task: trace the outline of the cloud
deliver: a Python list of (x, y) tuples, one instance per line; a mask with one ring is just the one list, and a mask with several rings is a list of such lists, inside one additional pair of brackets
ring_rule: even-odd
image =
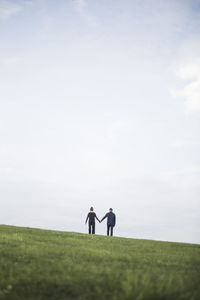
[(113, 115), (112, 112), (106, 111), (104, 113), (104, 118), (112, 118)]
[(197, 139), (193, 138), (185, 136), (186, 137), (183, 137), (176, 139), (174, 143), (171, 145), (176, 148), (177, 148), (185, 146), (199, 146), (200, 144), (200, 140), (195, 140)]
[(16, 16), (22, 9), (22, 7), (20, 5), (13, 2), (4, 0), (2, 1), (0, 0), (0, 20), (6, 20), (13, 16)]
[(183, 83), (183, 87), (172, 91), (172, 95), (175, 97), (180, 97), (184, 99), (185, 110), (187, 113), (196, 112), (200, 112), (200, 53), (200, 41), (196, 42), (192, 42), (185, 46), (183, 51), (184, 53), (178, 68), (177, 76)]
[[(175, 170), (161, 173), (160, 176), (163, 182), (168, 183), (176, 189), (180, 189), (183, 191), (189, 189), (189, 191), (194, 193), (198, 193), (199, 190), (196, 189), (200, 187), (200, 169), (197, 165), (197, 167), (185, 168)], [(199, 203), (198, 198), (199, 197), (191, 197), (190, 201), (192, 202), (193, 201)]]
[(182, 91), (179, 92), (180, 96), (182, 96), (185, 100), (185, 108), (187, 112), (191, 112), (200, 111), (200, 57), (193, 62), (184, 64), (180, 67), (179, 74), (180, 78), (184, 79), (188, 79), (192, 81), (184, 85), (184, 87)]
[[(89, 10), (86, 0), (74, 0), (74, 6), (76, 11), (78, 12), (81, 17), (89, 26), (96, 27), (98, 23), (97, 17), (92, 13), (91, 14), (91, 10)], [(87, 11), (86, 9), (87, 7)]]
[(83, 13), (83, 11), (86, 5), (86, 1), (84, 0), (74, 0), (74, 4), (76, 9), (78, 12)]
[(130, 122), (126, 120), (112, 120), (108, 127), (107, 136), (109, 140), (113, 140), (113, 141), (117, 140), (122, 136), (128, 131), (130, 130), (131, 126)]
[(10, 67), (17, 66), (23, 61), (23, 58), (18, 56), (10, 56), (12, 57), (5, 58), (2, 62), (6, 67)]

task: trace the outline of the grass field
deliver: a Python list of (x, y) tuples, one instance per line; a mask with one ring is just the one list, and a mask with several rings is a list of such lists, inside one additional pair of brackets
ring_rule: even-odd
[(145, 299), (195, 299), (200, 299), (200, 245), (143, 240), (101, 236), (26, 228), (0, 225), (0, 299), (13, 300), (63, 299)]

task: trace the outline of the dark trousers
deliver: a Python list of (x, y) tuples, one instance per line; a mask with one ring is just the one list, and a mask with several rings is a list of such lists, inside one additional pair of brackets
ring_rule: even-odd
[(110, 235), (113, 236), (113, 227), (115, 227), (111, 225), (107, 225), (107, 236), (109, 236), (109, 231), (110, 233)]
[(92, 234), (90, 233), (95, 234), (95, 222), (89, 222), (89, 234)]

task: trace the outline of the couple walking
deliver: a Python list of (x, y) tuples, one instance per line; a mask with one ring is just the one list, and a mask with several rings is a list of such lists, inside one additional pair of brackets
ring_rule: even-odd
[(112, 208), (110, 208), (108, 213), (101, 219), (101, 221), (99, 220), (94, 211), (93, 207), (91, 207), (86, 219), (85, 224), (86, 224), (88, 220), (89, 230), (89, 234), (95, 234), (95, 218), (101, 223), (106, 217), (107, 219), (107, 235), (108, 237), (110, 232), (111, 237), (113, 234), (113, 229), (115, 225), (116, 221), (116, 217), (114, 213)]

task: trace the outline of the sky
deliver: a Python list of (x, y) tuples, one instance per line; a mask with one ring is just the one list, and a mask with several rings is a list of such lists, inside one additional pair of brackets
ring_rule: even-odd
[[(47, 0), (0, 0), (0, 218), (0, 224), (30, 227), (86, 233), (88, 229), (84, 223), (90, 206), (93, 206), (98, 217), (102, 218), (111, 206), (116, 215), (117, 222), (114, 232), (115, 236), (192, 243), (200, 243), (200, 64), (200, 0), (194, 0)], [(106, 231), (106, 221), (96, 225), (96, 233), (105, 235)]]

